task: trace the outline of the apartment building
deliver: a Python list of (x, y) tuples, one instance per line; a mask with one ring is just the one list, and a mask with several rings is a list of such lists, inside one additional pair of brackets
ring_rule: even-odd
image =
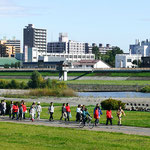
[(33, 24), (27, 24), (29, 25), (25, 27), (23, 31), (23, 44), (25, 49), (25, 46), (28, 46), (28, 48), (32, 48), (33, 47), (38, 48), (38, 52), (39, 54), (46, 53), (47, 49), (47, 30), (45, 29), (39, 29), (35, 28)]
[(0, 57), (14, 57), (15, 55), (15, 48), (16, 47), (7, 45), (3, 44), (0, 44)]

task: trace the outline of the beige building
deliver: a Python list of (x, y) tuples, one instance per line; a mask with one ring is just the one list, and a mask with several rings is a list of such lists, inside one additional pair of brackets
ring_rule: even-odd
[(14, 46), (10, 46), (5, 44), (1, 44), (2, 42), (0, 44), (0, 57), (14, 57), (15, 55), (15, 47)]

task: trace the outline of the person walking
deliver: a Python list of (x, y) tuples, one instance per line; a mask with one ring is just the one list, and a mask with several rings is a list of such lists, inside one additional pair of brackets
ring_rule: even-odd
[(23, 110), (22, 103), (23, 105), (22, 101), (19, 106), (19, 119), (22, 120), (23, 118)]
[(37, 119), (40, 120), (40, 115), (42, 111), (42, 106), (41, 108), (40, 102), (38, 102), (36, 108), (37, 115)]
[(67, 115), (66, 110), (65, 103), (63, 103), (62, 108), (62, 114), (60, 119), (61, 121), (63, 117), (64, 118), (66, 122)]
[[(94, 117), (96, 120), (95, 120), (96, 122), (95, 122), (95, 125), (99, 123), (99, 120), (102, 114), (102, 112), (100, 107), (99, 104), (96, 104), (96, 107), (94, 109), (93, 113), (96, 116)], [(95, 113), (96, 110), (98, 111), (98, 117), (96, 117), (97, 114), (96, 114), (97, 112)], [(96, 117), (96, 118), (95, 118)], [(97, 119), (96, 118), (97, 118)]]
[(5, 100), (0, 101), (2, 102), (3, 108), (3, 114), (5, 117), (6, 111), (6, 104)]
[(25, 119), (25, 115), (27, 112), (27, 108), (24, 101), (22, 101), (23, 114), (23, 119)]
[(79, 104), (76, 110), (76, 122), (80, 121), (79, 122), (81, 121), (81, 113), (82, 113), (81, 109), (81, 105)]
[(35, 118), (36, 110), (34, 106), (35, 105), (32, 105), (30, 110), (30, 114), (32, 122), (33, 122)]
[(95, 123), (95, 125), (96, 127), (99, 122), (99, 107), (96, 107), (94, 113)]
[(53, 122), (53, 117), (54, 109), (53, 102), (51, 102), (49, 108), (48, 109), (50, 116), (49, 121), (51, 121), (52, 120)]
[(17, 121), (18, 119), (18, 114), (19, 110), (18, 103), (17, 101), (13, 106), (13, 115), (12, 119), (14, 119), (16, 115), (16, 119)]
[(125, 115), (125, 114), (121, 106), (120, 106), (118, 110), (117, 111), (118, 123), (118, 125), (122, 126), (120, 125), (122, 125), (121, 118), (122, 120), (122, 115), (126, 116)]
[(109, 121), (112, 126), (112, 120), (113, 118), (111, 109), (109, 108), (106, 112), (106, 116), (107, 120), (106, 119), (106, 124), (107, 126)]
[(68, 121), (70, 121), (70, 118), (71, 112), (69, 104), (67, 102), (66, 106), (66, 110), (67, 116)]
[(9, 118), (11, 118), (13, 114), (13, 101), (11, 101), (10, 106), (9, 114)]

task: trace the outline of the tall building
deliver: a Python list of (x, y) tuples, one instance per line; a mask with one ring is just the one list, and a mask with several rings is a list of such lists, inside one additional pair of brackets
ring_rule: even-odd
[(14, 39), (10, 40), (2, 40), (1, 39), (0, 44), (4, 44), (8, 46), (13, 46), (15, 49), (15, 53), (21, 53), (21, 41), (19, 40)]
[(35, 28), (33, 24), (27, 24), (29, 25), (24, 28), (23, 38), (24, 36), (23, 40), (24, 42), (23, 44), (25, 49), (25, 46), (28, 46), (28, 48), (33, 48), (31, 47), (38, 48), (38, 51), (39, 55), (45, 53), (46, 53), (47, 49), (47, 33), (46, 29), (39, 29)]
[(68, 35), (65, 33), (60, 33), (59, 36), (59, 41), (57, 42), (49, 42), (47, 46), (47, 53), (58, 53), (73, 54), (84, 54), (88, 53), (88, 43), (76, 42), (77, 41), (68, 40)]

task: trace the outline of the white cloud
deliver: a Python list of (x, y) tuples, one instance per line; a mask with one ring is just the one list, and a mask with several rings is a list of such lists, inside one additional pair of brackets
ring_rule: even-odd
[(18, 5), (13, 1), (15, 0), (0, 0), (0, 16), (3, 17), (17, 17), (32, 16), (36, 16), (41, 15), (41, 13), (37, 13), (36, 10), (36, 8), (33, 8), (25, 6)]

